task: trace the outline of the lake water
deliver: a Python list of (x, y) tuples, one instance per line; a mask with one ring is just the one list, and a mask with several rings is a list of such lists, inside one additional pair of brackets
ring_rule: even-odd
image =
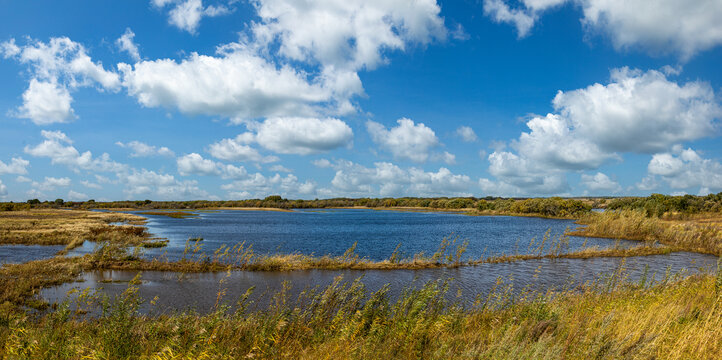
[(58, 252), (64, 249), (65, 245), (42, 246), (44, 245), (0, 245), (0, 264), (13, 263), (20, 263), (54, 257), (53, 256)]
[[(351, 282), (359, 277), (369, 291), (376, 291), (386, 284), (390, 285), (389, 294), (393, 301), (407, 287), (419, 287), (429, 281), (444, 280), (449, 281), (448, 299), (468, 305), (480, 294), (485, 297), (500, 279), (506, 284), (513, 284), (515, 294), (524, 288), (542, 292), (552, 289), (573, 289), (588, 281), (601, 280), (618, 270), (623, 262), (624, 275), (631, 281), (639, 281), (645, 272), (647, 280), (661, 281), (669, 274), (690, 274), (708, 271), (716, 266), (716, 257), (702, 254), (678, 252), (665, 255), (626, 258), (550, 259), (522, 261), (513, 263), (487, 264), (449, 269), (402, 270), (341, 270), (310, 270), (283, 272), (261, 272), (235, 271), (228, 273), (183, 274), (164, 272), (145, 272), (141, 274), (142, 283), (139, 288), (139, 295), (146, 300), (140, 310), (145, 313), (156, 314), (189, 309), (204, 313), (213, 310), (219, 290), (225, 290), (226, 294), (221, 301), (233, 305), (248, 288), (256, 286), (252, 299), (257, 309), (265, 309), (274, 294), (281, 290), (286, 280), (290, 285), (290, 299), (296, 299), (301, 291), (318, 286), (322, 288), (331, 284), (336, 277), (343, 276), (344, 281)], [(113, 298), (127, 289), (128, 283), (139, 272), (133, 271), (98, 271), (84, 274), (81, 282), (69, 283), (41, 290), (40, 296), (52, 303), (72, 299), (67, 293), (72, 289), (82, 290), (90, 289)], [(150, 305), (149, 300), (157, 297), (156, 305)]]
[[(341, 255), (356, 242), (356, 254), (374, 260), (388, 259), (398, 245), (401, 256), (409, 256), (422, 252), (429, 256), (436, 251), (444, 237), (458, 238), (457, 245), (465, 240), (469, 243), (465, 255), (466, 259), (493, 255), (534, 253), (547, 229), (555, 239), (566, 231), (577, 227), (573, 220), (563, 220), (526, 217), (492, 216), (469, 216), (456, 213), (384, 211), (361, 209), (333, 209), (328, 210), (299, 210), (290, 212), (230, 210), (201, 212), (195, 217), (181, 219), (154, 215), (142, 215), (149, 219), (147, 225), (152, 235), (169, 239), (168, 247), (146, 250), (146, 256), (153, 257), (163, 255), (172, 261), (181, 258), (188, 239), (192, 237), (202, 237), (203, 252), (211, 254), (222, 245), (232, 246), (240, 242), (253, 245), (254, 252), (262, 254), (277, 253), (299, 253), (311, 255)], [(611, 239), (570, 237), (569, 247), (571, 251), (591, 246), (608, 247), (614, 246), (617, 242)], [(94, 245), (88, 244), (70, 254), (80, 254), (92, 251)], [(527, 246), (534, 237), (537, 243), (531, 249)], [(620, 245), (627, 246), (637, 242), (621, 241)]]

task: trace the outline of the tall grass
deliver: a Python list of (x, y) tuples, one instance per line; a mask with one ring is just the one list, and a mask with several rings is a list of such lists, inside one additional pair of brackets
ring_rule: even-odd
[[(349, 283), (339, 278), (325, 288), (311, 289), (292, 299), (287, 286), (274, 295), (270, 305), (262, 311), (248, 311), (249, 292), (239, 298), (220, 301), (214, 312), (203, 316), (191, 311), (149, 318), (138, 311), (137, 282), (131, 282), (127, 291), (115, 300), (100, 299), (104, 312), (97, 318), (71, 312), (67, 303), (55, 312), (35, 320), (12, 315), (0, 329), (0, 345), (6, 358), (175, 359), (186, 358), (201, 359), (278, 358), (305, 359), (330, 358), (409, 358), (438, 359), (461, 358), (506, 359), (531, 358), (535, 359), (642, 358), (673, 359), (716, 359), (722, 350), (722, 298), (715, 290), (717, 275), (703, 275), (645, 285), (627, 281), (621, 268), (608, 277), (579, 290), (543, 293), (515, 292), (512, 287), (500, 281), (494, 291), (467, 306), (450, 300), (448, 283), (437, 281), (406, 290), (393, 301), (387, 287), (370, 293), (359, 280)], [(231, 311), (227, 301), (238, 301), (237, 310)]]
[(658, 242), (670, 246), (690, 251), (713, 254), (718, 256), (722, 255), (722, 227), (714, 222), (687, 220), (682, 221), (666, 220), (656, 217), (648, 216), (646, 212), (638, 210), (622, 210), (618, 211), (607, 211), (603, 213), (591, 214), (579, 220), (585, 227), (571, 235), (619, 238), (644, 241), (650, 243)]

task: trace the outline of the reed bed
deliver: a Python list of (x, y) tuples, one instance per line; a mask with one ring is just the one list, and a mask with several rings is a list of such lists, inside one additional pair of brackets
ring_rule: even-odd
[(339, 277), (327, 287), (310, 289), (293, 299), (289, 294), (290, 285), (275, 293), (269, 306), (260, 311), (249, 311), (251, 289), (238, 299), (226, 299), (220, 288), (214, 313), (203, 315), (189, 311), (154, 317), (141, 314), (139, 308), (143, 301), (138, 295), (138, 278), (134, 279), (124, 293), (113, 299), (84, 292), (75, 299), (84, 310), (100, 306), (102, 315), (93, 317), (73, 310), (71, 302), (60, 304), (55, 312), (36, 318), (7, 314), (0, 323), (0, 346), (7, 359), (46, 358), (69, 359), (287, 359), (367, 359), (371, 358), (430, 359), (561, 359), (651, 358), (658, 359), (716, 359), (722, 350), (722, 271), (718, 265), (717, 273), (683, 278), (665, 277), (661, 282), (629, 281), (622, 266), (607, 276), (574, 291), (563, 290), (540, 293), (525, 290), (515, 291), (512, 284), (500, 279), (492, 290), (467, 306), (452, 299), (447, 283), (437, 281), (407, 289), (393, 301), (387, 287), (370, 293), (359, 280), (349, 283)]
[[(15, 211), (0, 211), (0, 244), (45, 245), (65, 245), (68, 250), (82, 245), (84, 241), (117, 241), (132, 245), (136, 245), (145, 241), (150, 236), (143, 226), (145, 219), (139, 216), (121, 213), (101, 212), (74, 210), (63, 210), (45, 209), (43, 210)], [(113, 223), (122, 223), (122, 225), (110, 225)]]
[(663, 244), (688, 251), (712, 254), (718, 256), (722, 256), (722, 214), (714, 213), (687, 215), (679, 217), (674, 214), (666, 214), (661, 218), (654, 216), (649, 216), (645, 211), (637, 210), (619, 210), (587, 215), (578, 221), (586, 227), (571, 233), (571, 235), (594, 237), (601, 237), (618, 238), (651, 242), (656, 241)]

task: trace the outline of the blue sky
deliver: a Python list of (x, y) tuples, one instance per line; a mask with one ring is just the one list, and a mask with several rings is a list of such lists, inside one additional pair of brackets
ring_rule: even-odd
[(241, 0), (57, 1), (0, 1), (0, 200), (21, 202), (29, 198), (79, 200), (151, 199), (155, 200), (259, 198), (276, 193), (291, 198), (434, 196), (520, 196), (645, 195), (653, 192), (703, 194), (722, 191), (722, 172), (719, 124), (722, 117), (722, 3), (714, 0), (522, 0), (446, 1), (424, 0), (346, 1)]

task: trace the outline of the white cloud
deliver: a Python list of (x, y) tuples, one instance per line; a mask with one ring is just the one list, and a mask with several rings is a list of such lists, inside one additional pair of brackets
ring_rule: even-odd
[(133, 157), (167, 156), (170, 157), (176, 156), (173, 151), (166, 147), (158, 147), (150, 145), (137, 141), (132, 141), (127, 143), (117, 142), (116, 141), (116, 145), (125, 148), (131, 149), (132, 152), (130, 156)]
[(665, 75), (658, 71), (652, 70), (645, 72), (625, 68), (611, 71), (611, 82), (607, 85), (595, 84), (583, 89), (566, 92), (559, 92), (553, 101), (554, 106), (571, 124), (581, 136), (592, 139), (604, 149), (610, 151), (625, 151), (651, 153), (666, 149), (676, 143), (693, 140), (712, 135), (716, 127), (714, 121), (722, 115), (722, 109), (716, 99), (714, 92), (708, 83), (697, 81), (688, 82), (682, 85), (667, 79)]
[(275, 172), (285, 172), (289, 173), (293, 172), (292, 170), (286, 167), (279, 164), (268, 167), (270, 168), (269, 169), (269, 170)]
[(655, 53), (667, 53), (674, 52), (680, 55), (683, 60), (688, 59), (696, 53), (722, 44), (722, 24), (719, 20), (722, 16), (722, 2), (715, 0), (581, 0), (584, 16), (583, 23), (586, 27), (604, 32), (610, 36), (615, 47), (622, 49), (637, 47)]
[(137, 62), (141, 59), (138, 47), (134, 42), (135, 33), (129, 28), (126, 28), (126, 30), (121, 37), (116, 40), (116, 46), (122, 51), (126, 51), (133, 60)]
[(474, 142), (477, 140), (477, 136), (473, 129), (471, 127), (465, 126), (460, 126), (456, 131), (456, 135), (464, 141), (467, 142)]
[(68, 199), (72, 201), (84, 201), (89, 199), (89, 195), (71, 190), (70, 190), (67, 195)]
[(218, 57), (194, 54), (179, 63), (170, 59), (162, 59), (138, 62), (134, 65), (122, 64), (117, 65), (123, 74), (123, 82), (131, 96), (135, 96), (142, 105), (149, 107), (159, 107), (176, 108), (184, 113), (192, 114), (218, 115), (230, 118), (235, 123), (262, 117), (294, 115), (313, 115), (320, 109), (317, 107), (333, 101), (334, 92), (318, 82), (309, 82), (305, 73), (295, 70), (287, 65), (278, 67), (243, 46), (220, 47)]
[(22, 158), (16, 157), (11, 159), (10, 163), (6, 164), (2, 161), (0, 161), (0, 175), (7, 174), (15, 174), (19, 175), (23, 174), (27, 174), (27, 168), (30, 164), (30, 162)]
[(383, 149), (390, 152), (395, 158), (417, 162), (426, 162), (432, 154), (432, 150), (440, 145), (434, 131), (422, 123), (415, 124), (411, 119), (403, 118), (397, 120), (398, 126), (387, 130), (382, 124), (367, 120), (366, 127), (373, 141)]
[(66, 177), (62, 178), (49, 177), (45, 177), (44, 181), (42, 183), (36, 182), (32, 182), (32, 187), (37, 190), (44, 191), (49, 191), (53, 190), (58, 187), (68, 187), (71, 183), (71, 179)]
[(666, 78), (661, 72), (653, 70), (645, 72), (623, 68), (612, 71), (610, 84), (595, 84), (583, 89), (558, 93), (552, 102), (558, 113), (532, 117), (526, 124), (530, 131), (522, 133), (511, 145), (516, 152), (497, 150), (488, 157), (490, 163), (489, 172), (505, 184), (496, 184), (490, 180), (482, 184), (488, 191), (505, 192), (516, 194), (552, 194), (565, 192), (568, 188), (563, 172), (569, 170), (593, 170), (609, 160), (620, 159), (620, 153), (651, 153), (666, 150), (679, 143), (713, 135), (717, 128), (717, 120), (722, 115), (722, 111), (709, 84), (697, 81), (679, 84)]
[(99, 157), (93, 157), (90, 151), (83, 152), (82, 154), (72, 145), (72, 141), (63, 133), (59, 131), (48, 131), (44, 130), (40, 132), (45, 139), (42, 143), (35, 146), (26, 146), (24, 150), (26, 153), (36, 157), (45, 157), (50, 158), (52, 164), (62, 164), (74, 171), (82, 170), (102, 172), (118, 172), (127, 169), (126, 165), (112, 161), (106, 152)]
[(655, 154), (648, 165), (648, 170), (649, 176), (653, 177), (658, 176), (668, 184), (672, 189), (699, 189), (700, 194), (705, 195), (708, 193), (722, 191), (722, 164), (715, 160), (702, 158), (697, 152), (689, 148), (684, 149), (680, 146), (675, 146), (671, 152), (665, 153)]
[(203, 159), (202, 156), (196, 153), (192, 153), (178, 158), (177, 161), (178, 170), (181, 175), (185, 176), (193, 174), (206, 175), (220, 175), (220, 169), (216, 162), (208, 159)]
[(220, 176), (225, 179), (236, 179), (246, 177), (247, 172), (243, 166), (236, 166), (220, 163), (207, 159), (196, 153), (191, 153), (177, 159), (178, 172), (183, 176), (193, 175)]
[(5, 196), (8, 194), (7, 188), (3, 183), (1, 179), (0, 181), (0, 196), (4, 197)]
[(48, 82), (31, 79), (28, 89), (22, 94), (23, 103), (14, 115), (20, 118), (24, 118), (29, 119), (38, 125), (46, 125), (56, 123), (64, 123), (75, 119), (75, 115), (71, 106), (72, 98), (68, 90), (54, 81)]
[(350, 127), (344, 122), (338, 119), (332, 118), (319, 119), (315, 118), (289, 117), (268, 118), (251, 128), (256, 131), (255, 140), (261, 146), (277, 153), (305, 155), (329, 151), (341, 147), (350, 147), (353, 139), (353, 133)]
[(29, 178), (24, 176), (20, 176), (16, 177), (16, 182), (21, 183), (27, 183), (33, 181)]
[(306, 198), (316, 195), (316, 184), (310, 181), (300, 182), (296, 176), (292, 174), (288, 174), (284, 177), (278, 174), (271, 176), (265, 176), (259, 173), (249, 175), (246, 179), (238, 180), (228, 184), (222, 185), (221, 189), (228, 191), (230, 197), (235, 198), (252, 198), (250, 197), (261, 198), (273, 194), (277, 194), (289, 198)]
[(151, 0), (151, 3), (158, 8), (163, 8), (168, 5), (173, 5), (168, 14), (168, 20), (169, 24), (193, 34), (195, 34), (202, 18), (205, 17), (213, 17), (230, 14), (233, 11), (224, 5), (210, 6), (204, 7), (202, 0)]
[(581, 185), (587, 189), (589, 193), (600, 195), (609, 195), (612, 193), (619, 193), (622, 189), (619, 183), (609, 178), (607, 175), (600, 172), (595, 173), (594, 175), (582, 174), (581, 177)]
[[(348, 161), (340, 160), (333, 164), (328, 164), (337, 171), (331, 183), (333, 188), (318, 190), (325, 196), (470, 196), (473, 182), (467, 175), (454, 174), (446, 168), (441, 168), (436, 172), (428, 172), (415, 167), (403, 169), (394, 164), (386, 162), (380, 162), (374, 163), (374, 167), (370, 168)], [(326, 166), (325, 162), (316, 165)]]
[(0, 49), (5, 58), (14, 58), (22, 64), (26, 64), (30, 67), (31, 78), (29, 87), (23, 95), (24, 104), (18, 108), (16, 116), (30, 119), (37, 124), (42, 125), (58, 122), (66, 122), (74, 118), (73, 110), (70, 105), (72, 101), (69, 90), (74, 90), (80, 87), (97, 85), (102, 89), (117, 91), (121, 84), (118, 74), (104, 69), (101, 63), (92, 61), (81, 44), (71, 41), (68, 37), (52, 38), (46, 43), (39, 41), (28, 40), (28, 44), (21, 47), (16, 46), (14, 38), (1, 44)]
[(130, 173), (119, 175), (121, 182), (126, 185), (124, 191), (127, 197), (148, 196), (156, 196), (162, 199), (175, 200), (200, 199), (209, 199), (210, 195), (205, 191), (199, 188), (197, 181), (192, 180), (184, 181), (178, 181), (171, 175), (158, 173), (144, 169), (139, 171), (134, 169)]
[(84, 187), (94, 189), (102, 189), (102, 186), (99, 184), (90, 182), (86, 180), (81, 181), (81, 183)]
[(510, 7), (507, 0), (484, 0), (484, 13), (495, 21), (513, 24), (517, 29), (520, 38), (526, 36), (544, 11), (565, 3), (572, 3), (581, 7), (583, 14), (581, 22), (588, 33), (603, 33), (609, 36), (614, 46), (619, 50), (637, 48), (655, 54), (676, 53), (684, 61), (701, 51), (715, 47), (722, 43), (722, 23), (718, 22), (722, 14), (722, 3), (716, 0), (690, 0), (686, 1), (672, 0), (521, 0), (515, 9)]
[(232, 139), (224, 139), (216, 143), (210, 145), (208, 151), (212, 156), (218, 159), (230, 161), (246, 162), (247, 161), (259, 163), (266, 163), (278, 161), (279, 159), (274, 156), (263, 156), (258, 151), (247, 144), (254, 141), (254, 135), (250, 133), (243, 133)]
[(254, 3), (261, 21), (253, 26), (252, 31), (260, 43), (269, 44), (277, 40), (280, 44), (280, 53), (290, 59), (307, 62), (316, 61), (328, 69), (347, 70), (371, 69), (384, 62), (383, 53), (385, 49), (404, 50), (407, 43), (427, 44), (435, 39), (443, 39), (447, 36), (443, 18), (439, 15), (441, 10), (435, 0), (332, 0), (313, 2), (303, 2), (292, 0), (259, 0)]
[(488, 156), (489, 165), (489, 172), (499, 180), (495, 182), (484, 178), (480, 179), (479, 184), (486, 195), (516, 196), (542, 194), (546, 195), (563, 193), (569, 190), (566, 178), (558, 169), (549, 168), (537, 162), (507, 151), (496, 151)]

